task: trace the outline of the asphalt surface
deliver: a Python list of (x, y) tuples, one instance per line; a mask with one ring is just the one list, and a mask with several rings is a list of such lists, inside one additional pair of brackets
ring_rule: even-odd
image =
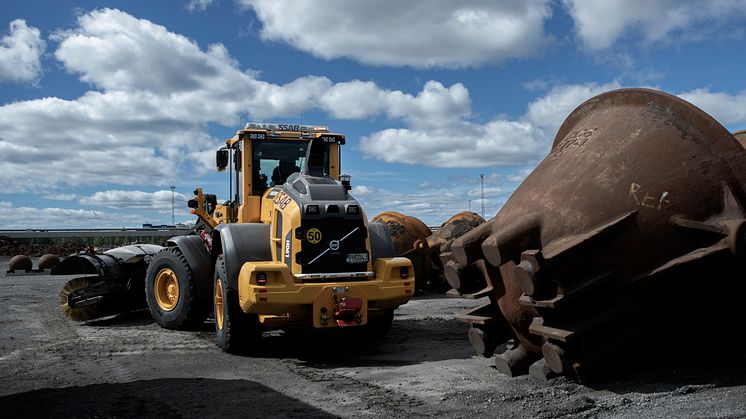
[[(381, 341), (369, 342), (346, 334), (300, 335), (273, 332), (263, 336), (263, 347), (251, 356), (231, 356), (220, 351), (214, 343), (213, 325), (206, 323), (200, 331), (185, 332), (164, 330), (155, 324), (146, 310), (77, 324), (63, 317), (57, 306), (57, 295), (68, 278), (44, 275), (0, 276), (0, 414), (5, 417), (209, 417), (224, 416), (261, 417), (521, 417), (746, 417), (746, 350), (735, 354), (621, 369), (600, 383), (581, 385), (559, 377), (543, 383), (527, 377), (510, 378), (496, 373), (492, 359), (475, 356), (466, 336), (467, 325), (454, 320), (455, 314), (481, 303), (425, 293), (397, 310), (391, 333)], [(724, 345), (711, 337), (693, 337), (691, 345)], [(0, 269), (5, 272), (9, 258), (0, 258)]]

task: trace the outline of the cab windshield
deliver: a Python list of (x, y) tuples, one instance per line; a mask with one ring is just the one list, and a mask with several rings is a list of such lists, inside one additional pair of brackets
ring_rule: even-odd
[(266, 140), (252, 142), (252, 162), (253, 178), (252, 183), (253, 195), (260, 195), (269, 187), (283, 184), (292, 173), (299, 172), (303, 166), (309, 141)]

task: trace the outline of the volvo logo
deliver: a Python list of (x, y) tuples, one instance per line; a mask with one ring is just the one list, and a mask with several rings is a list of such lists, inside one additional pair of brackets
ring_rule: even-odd
[(336, 251), (339, 249), (340, 245), (340, 241), (338, 240), (332, 240), (329, 245), (330, 250), (335, 251)]

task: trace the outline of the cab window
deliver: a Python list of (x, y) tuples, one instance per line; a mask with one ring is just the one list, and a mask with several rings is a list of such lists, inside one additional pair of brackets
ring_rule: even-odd
[(253, 195), (261, 195), (269, 187), (279, 185), (284, 183), (288, 176), (301, 170), (308, 146), (308, 142), (304, 141), (279, 141), (267, 140), (252, 142), (252, 165), (253, 173), (252, 183)]

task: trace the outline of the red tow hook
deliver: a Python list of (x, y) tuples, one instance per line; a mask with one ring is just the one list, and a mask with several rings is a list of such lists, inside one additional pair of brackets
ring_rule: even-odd
[(337, 310), (333, 313), (333, 317), (337, 324), (342, 327), (358, 325), (361, 321), (360, 311), (363, 305), (363, 300), (360, 298), (343, 297), (337, 306)]

